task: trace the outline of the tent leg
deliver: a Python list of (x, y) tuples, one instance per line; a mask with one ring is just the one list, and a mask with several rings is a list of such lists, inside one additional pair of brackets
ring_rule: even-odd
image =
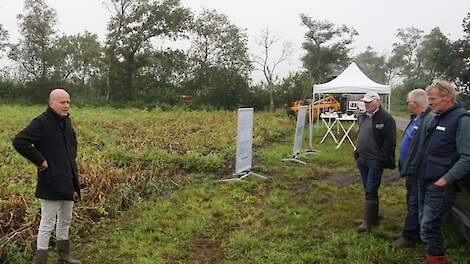
[(389, 93), (388, 96), (388, 112), (391, 113), (391, 93)]

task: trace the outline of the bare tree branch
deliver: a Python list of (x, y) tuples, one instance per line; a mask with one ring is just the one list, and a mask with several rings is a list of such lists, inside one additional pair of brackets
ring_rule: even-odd
[(268, 85), (268, 89), (270, 93), (270, 110), (272, 111), (274, 108), (273, 92), (275, 83), (278, 78), (276, 71), (277, 67), (282, 63), (289, 60), (292, 53), (292, 44), (288, 42), (283, 42), (279, 56), (273, 56), (272, 54), (276, 48), (275, 46), (280, 42), (280, 38), (276, 35), (272, 33), (267, 26), (255, 40), (257, 44), (262, 50), (261, 55), (253, 55), (253, 62), (257, 65), (256, 69), (263, 72), (266, 81)]

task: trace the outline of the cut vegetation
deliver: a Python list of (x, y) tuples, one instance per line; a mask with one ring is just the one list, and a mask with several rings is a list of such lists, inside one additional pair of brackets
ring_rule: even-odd
[[(285, 117), (266, 113), (255, 113), (255, 171), (270, 177), (265, 181), (250, 179), (237, 183), (217, 183), (217, 179), (228, 177), (232, 173), (235, 148), (235, 112), (166, 112), (156, 111), (97, 109), (74, 109), (73, 115), (80, 142), (79, 164), (84, 184), (84, 200), (77, 204), (77, 214), (72, 225), (74, 248), (84, 263), (384, 263), (422, 263), (425, 252), (423, 245), (407, 250), (392, 248), (391, 243), (402, 227), (405, 211), (405, 190), (403, 180), (393, 171), (386, 171), (380, 188), (380, 226), (370, 234), (357, 234), (355, 221), (362, 216), (363, 193), (350, 145), (345, 144), (338, 150), (334, 150), (332, 141), (315, 146), (322, 154), (305, 158), (309, 165), (280, 162), (292, 151), (294, 124)], [(7, 158), (2, 160), (0, 179), (2, 238), (13, 235), (12, 229), (20, 233), (3, 248), (2, 257), (3, 263), (31, 263), (39, 207), (33, 195), (35, 178), (33, 168), (11, 149), (9, 140), (20, 127), (41, 110), (37, 108), (1, 107), (2, 115), (1, 150)], [(445, 233), (451, 263), (467, 263), (470, 258), (469, 245), (448, 225)], [(316, 128), (314, 142), (318, 142), (324, 131)], [(8, 222), (9, 211), (13, 214), (15, 221)]]

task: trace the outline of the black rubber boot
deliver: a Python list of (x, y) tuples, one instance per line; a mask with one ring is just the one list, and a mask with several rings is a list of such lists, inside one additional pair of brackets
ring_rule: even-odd
[(38, 249), (36, 252), (36, 264), (47, 264), (48, 254), (48, 250), (46, 249)]
[(58, 251), (59, 257), (59, 263), (79, 264), (81, 263), (80, 261), (74, 258), (70, 255), (70, 247), (69, 240), (58, 240), (56, 243)]
[(362, 224), (358, 227), (358, 231), (359, 233), (366, 232), (370, 232), (372, 228), (378, 225), (378, 211), (379, 207), (377, 201), (367, 200), (366, 199), (364, 206), (364, 218)]
[(401, 235), (398, 239), (393, 242), (393, 246), (395, 247), (402, 248), (414, 247), (416, 243), (416, 240), (411, 239), (405, 236)]

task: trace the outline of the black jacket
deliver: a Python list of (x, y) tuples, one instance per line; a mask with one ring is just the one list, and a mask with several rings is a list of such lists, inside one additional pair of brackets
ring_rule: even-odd
[(77, 146), (76, 134), (73, 128), (69, 117), (60, 117), (49, 107), (45, 112), (32, 120), (30, 124), (19, 133), (13, 140), (13, 146), (20, 154), (38, 166), (46, 159), (48, 164), (48, 169), (44, 171), (38, 171), (38, 177), (36, 191), (36, 197), (41, 199), (52, 200), (73, 200), (74, 190), (80, 198), (78, 171), (76, 162)]
[[(395, 121), (392, 116), (380, 107), (378, 111), (373, 115), (373, 124), (374, 132), (373, 130), (374, 139), (379, 149), (379, 155), (378, 160), (380, 161), (384, 168), (392, 169), (396, 168), (395, 159), (396, 135), (396, 126)], [(365, 112), (359, 118), (359, 122), (362, 123), (365, 118), (368, 118)]]

